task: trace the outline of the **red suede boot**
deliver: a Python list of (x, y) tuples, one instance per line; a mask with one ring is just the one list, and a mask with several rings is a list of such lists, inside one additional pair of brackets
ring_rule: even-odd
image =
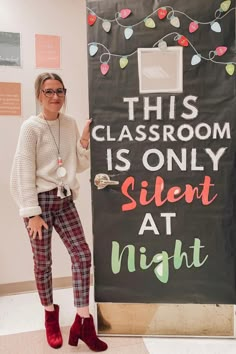
[(92, 315), (91, 314), (89, 318), (82, 318), (77, 314), (75, 318), (75, 320), (70, 330), (69, 343), (69, 344), (73, 346), (77, 346), (78, 344), (79, 339), (80, 339), (85, 343), (86, 343), (89, 348), (94, 351), (97, 352), (105, 351), (108, 347), (107, 344), (99, 339), (96, 334), (94, 323)]
[(62, 345), (63, 341), (59, 325), (59, 307), (58, 305), (54, 305), (54, 311), (49, 311), (45, 310), (45, 324), (47, 340), (49, 345), (54, 348), (60, 348)]

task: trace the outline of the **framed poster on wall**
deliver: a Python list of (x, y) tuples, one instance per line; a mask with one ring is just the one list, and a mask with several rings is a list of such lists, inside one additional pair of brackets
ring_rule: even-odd
[(0, 116), (21, 116), (21, 83), (5, 82), (0, 82)]
[(21, 65), (21, 48), (20, 33), (9, 32), (5, 32), (1, 31), (0, 34), (0, 65), (3, 66), (13, 66), (20, 67)]
[(39, 68), (48, 68), (59, 69), (61, 65), (60, 50), (61, 52), (60, 46), (61, 48), (61, 40), (60, 36), (53, 35), (37, 34), (35, 36), (35, 45), (36, 67)]

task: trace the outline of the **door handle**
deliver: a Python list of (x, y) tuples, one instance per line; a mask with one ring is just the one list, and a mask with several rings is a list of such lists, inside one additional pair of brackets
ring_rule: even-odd
[(119, 183), (118, 181), (110, 180), (110, 178), (107, 174), (101, 173), (99, 174), (97, 174), (94, 179), (94, 184), (97, 188), (98, 189), (103, 189), (108, 186), (111, 185), (118, 185)]

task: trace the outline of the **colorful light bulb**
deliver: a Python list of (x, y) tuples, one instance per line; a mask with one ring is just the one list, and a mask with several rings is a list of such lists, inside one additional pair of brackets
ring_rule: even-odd
[(110, 32), (111, 28), (111, 22), (107, 20), (104, 20), (102, 24), (102, 26), (105, 32), (108, 32), (106, 33)]
[(180, 21), (178, 17), (174, 16), (172, 16), (170, 20), (171, 25), (177, 28), (181, 27), (180, 26)]
[(90, 56), (94, 56), (97, 52), (98, 50), (98, 46), (94, 43), (95, 44), (91, 44), (89, 47), (89, 52)]
[(132, 27), (127, 27), (126, 29), (125, 27), (124, 35), (127, 40), (130, 39), (133, 34), (133, 30)]
[(231, 63), (229, 64), (227, 64), (225, 68), (227, 73), (232, 76), (234, 73), (235, 69), (235, 65)]
[(155, 28), (156, 26), (156, 25), (153, 19), (152, 18), (148, 18), (144, 20), (145, 26), (149, 28)]
[(211, 30), (215, 32), (220, 33), (221, 31), (221, 27), (219, 23), (217, 22), (212, 22), (211, 25)]
[(225, 0), (227, 1), (223, 1), (220, 6), (220, 10), (223, 10), (221, 11), (226, 12), (229, 8), (231, 5), (231, 0)]
[(102, 63), (100, 66), (101, 73), (105, 76), (108, 72), (110, 67), (109, 66), (107, 63)]
[(194, 21), (190, 23), (189, 28), (189, 32), (192, 33), (196, 32), (198, 30), (199, 26), (200, 25), (196, 22)]
[(128, 61), (127, 57), (121, 57), (119, 61), (119, 62), (121, 69), (123, 69), (128, 65)]
[(163, 40), (161, 40), (158, 45), (158, 48), (162, 50), (165, 50), (167, 47), (167, 43)]
[(196, 54), (192, 57), (191, 64), (192, 65), (196, 65), (200, 63), (201, 62), (201, 58), (200, 54)]
[(119, 12), (120, 16), (120, 17), (124, 19), (128, 17), (132, 12), (130, 9), (126, 8), (124, 9), (123, 9)]
[(167, 11), (165, 7), (161, 8), (159, 8), (157, 12), (158, 16), (160, 20), (164, 19), (167, 15)]
[(224, 55), (228, 48), (224, 46), (220, 46), (216, 48), (215, 53), (216, 54), (219, 56), (220, 56)]
[(97, 18), (95, 14), (90, 13), (88, 16), (88, 24), (91, 26), (93, 26), (96, 21)]
[(186, 47), (190, 44), (189, 43), (186, 37), (185, 36), (181, 36), (178, 40), (178, 44), (182, 46)]

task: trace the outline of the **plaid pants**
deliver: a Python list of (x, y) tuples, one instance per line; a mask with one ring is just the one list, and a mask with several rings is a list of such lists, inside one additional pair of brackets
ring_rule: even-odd
[[(75, 307), (83, 307), (89, 305), (90, 272), (91, 262), (91, 254), (88, 245), (85, 240), (84, 234), (80, 219), (71, 195), (63, 199), (57, 196), (57, 188), (50, 191), (38, 194), (39, 205), (42, 207), (42, 217), (48, 226), (48, 230), (42, 227), (42, 240), (30, 238), (33, 253), (35, 278), (40, 299), (43, 306), (47, 306), (53, 304), (52, 277), (52, 271), (51, 242), (53, 226), (59, 235), (67, 249), (71, 258), (72, 266), (72, 279), (74, 298), (74, 303)], [(26, 227), (29, 219), (24, 219)]]

